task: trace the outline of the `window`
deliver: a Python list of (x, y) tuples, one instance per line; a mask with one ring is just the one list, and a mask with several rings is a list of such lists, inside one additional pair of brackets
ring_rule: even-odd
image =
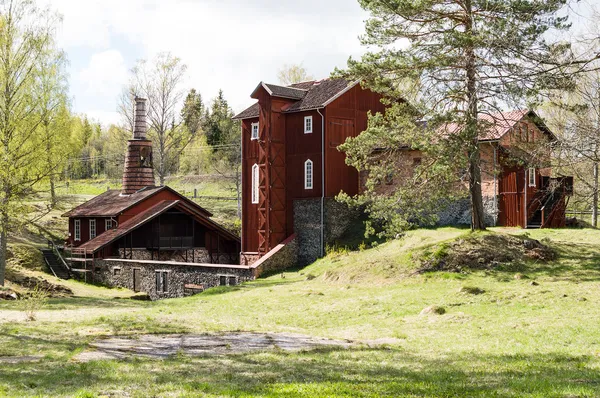
[(237, 277), (235, 276), (230, 276), (229, 279), (229, 286), (233, 286), (237, 285)]
[(258, 204), (259, 202), (259, 167), (256, 163), (252, 168), (252, 203), (254, 204)]
[(112, 219), (106, 219), (105, 222), (105, 230), (107, 231), (111, 229), (112, 229)]
[(305, 117), (304, 118), (304, 133), (306, 134), (313, 133), (313, 117), (311, 116), (307, 116)]
[(313, 163), (310, 159), (306, 161), (304, 166), (305, 170), (304, 176), (305, 178), (305, 189), (313, 189)]
[(251, 124), (251, 140), (257, 140), (259, 137), (259, 123), (257, 122)]
[(528, 183), (529, 187), (535, 187), (536, 185), (536, 169), (534, 168), (529, 168), (528, 177)]
[(96, 237), (96, 220), (94, 219), (90, 219), (89, 222), (89, 232), (90, 240)]
[(120, 275), (121, 273), (121, 268), (119, 267), (114, 267), (113, 270), (113, 275), (116, 276)]
[(155, 272), (156, 278), (156, 292), (159, 293), (167, 293), (168, 291), (168, 272), (166, 271), (157, 271)]
[(75, 219), (74, 222), (74, 240), (76, 241), (80, 241), (81, 239), (81, 223), (79, 219)]
[(227, 284), (227, 277), (225, 276), (220, 276), (219, 279), (220, 286), (226, 286)]

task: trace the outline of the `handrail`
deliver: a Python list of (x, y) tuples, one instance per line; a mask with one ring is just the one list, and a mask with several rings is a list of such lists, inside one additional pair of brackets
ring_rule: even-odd
[(71, 271), (71, 268), (64, 259), (63, 257), (58, 250), (57, 246), (56, 245), (53, 241), (49, 240), (48, 239), (48, 244), (51, 248), (54, 254), (57, 255), (57, 256), (68, 271)]

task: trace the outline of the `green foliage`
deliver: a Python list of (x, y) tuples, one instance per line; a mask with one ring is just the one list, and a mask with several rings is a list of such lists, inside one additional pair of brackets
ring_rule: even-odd
[(24, 312), (27, 321), (35, 321), (38, 312), (44, 308), (45, 308), (48, 302), (49, 294), (43, 289), (38, 285), (32, 290), (21, 296), (18, 301), (18, 306), (20, 310)]
[[(550, 34), (568, 29), (567, 18), (557, 15), (567, 0), (514, 0), (504, 1), (470, 0), (448, 1), (360, 0), (360, 5), (370, 14), (362, 44), (372, 49), (359, 60), (349, 59), (347, 72), (337, 71), (337, 75), (362, 82), (363, 86), (381, 94), (389, 108), (385, 116), (373, 116), (366, 137), (360, 137), (341, 147), (350, 155), (349, 164), (369, 173), (367, 186), (370, 190), (400, 168), (412, 168), (414, 165), (394, 165), (394, 158), (404, 147), (423, 151), (423, 163), (412, 176), (424, 176), (416, 183), (408, 184), (387, 195), (376, 195), (371, 192), (354, 200), (365, 203), (374, 220), (380, 223), (388, 237), (416, 223), (428, 224), (432, 217), (432, 211), (449, 191), (448, 182), (453, 171), (455, 182), (463, 177), (473, 204), (473, 228), (484, 229), (478, 136), (485, 136), (493, 124), (479, 121), (479, 114), (493, 112), (507, 105), (522, 108), (539, 100), (544, 89), (572, 89), (572, 77), (568, 68), (556, 67), (571, 62), (569, 43), (549, 42)], [(371, 155), (375, 160), (366, 160)]]

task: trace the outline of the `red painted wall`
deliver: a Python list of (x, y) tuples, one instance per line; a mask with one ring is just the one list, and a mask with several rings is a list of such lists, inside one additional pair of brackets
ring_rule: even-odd
[[(293, 203), (295, 199), (321, 197), (322, 176), (322, 119), (320, 114), (315, 110), (280, 115), (285, 120), (275, 120), (271, 117), (272, 128), (286, 129), (283, 135), (285, 142), (285, 216), (286, 236), (293, 234)], [(374, 113), (386, 111), (380, 96), (362, 88), (355, 86), (321, 111), (325, 118), (325, 192), (327, 197), (333, 197), (343, 191), (353, 195), (358, 193), (359, 179), (357, 171), (345, 164), (345, 155), (336, 148), (349, 137), (358, 135), (367, 128), (368, 110)], [(252, 191), (252, 166), (259, 161), (259, 146), (257, 141), (251, 140), (251, 124), (258, 121), (258, 118), (242, 120), (242, 193), (243, 199), (242, 252), (258, 252), (259, 238), (258, 232), (259, 218), (258, 204), (251, 204)], [(307, 159), (313, 160), (313, 189), (304, 189), (304, 165)], [(313, 116), (313, 133), (304, 134), (304, 116)]]

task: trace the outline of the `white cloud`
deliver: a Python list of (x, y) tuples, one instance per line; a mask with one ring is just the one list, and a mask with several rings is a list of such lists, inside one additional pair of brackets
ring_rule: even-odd
[(85, 88), (85, 94), (91, 96), (107, 98), (106, 97), (112, 98), (115, 93), (119, 93), (122, 87), (128, 81), (128, 69), (121, 53), (116, 50), (108, 50), (103, 52), (97, 53), (92, 56), (88, 65), (78, 73), (77, 79)]
[[(200, 91), (206, 100), (217, 95), (219, 89), (223, 89), (227, 98), (237, 112), (251, 103), (249, 94), (260, 80), (276, 82), (277, 71), (284, 64), (302, 63), (317, 78), (327, 77), (335, 66), (344, 66), (348, 56), (362, 53), (357, 37), (363, 30), (365, 14), (354, 0), (276, 0), (46, 0), (65, 17), (59, 39), (74, 64), (87, 65), (81, 70), (71, 71), (77, 82), (72, 87), (78, 112), (89, 112), (93, 109), (114, 110), (122, 86), (127, 80), (127, 72), (138, 57), (151, 58), (159, 52), (168, 51), (181, 58), (188, 67), (187, 85)], [(77, 59), (93, 53), (89, 61)]]

